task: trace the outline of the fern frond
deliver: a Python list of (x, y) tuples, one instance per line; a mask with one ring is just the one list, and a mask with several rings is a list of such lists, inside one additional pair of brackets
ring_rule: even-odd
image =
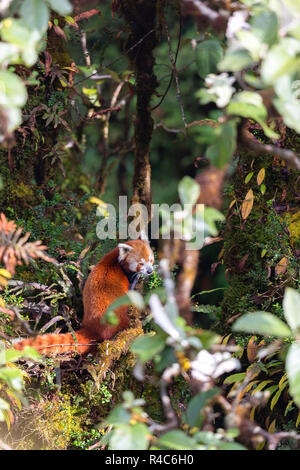
[(22, 235), (23, 229), (21, 228), (17, 228), (15, 223), (12, 221), (8, 221), (3, 213), (0, 214), (0, 260), (11, 274), (14, 274), (16, 266), (24, 263), (27, 265), (33, 260), (39, 258), (49, 262), (56, 263), (55, 259), (50, 257), (46, 252), (47, 246), (42, 244), (40, 240), (32, 242), (27, 242), (31, 232), (28, 232)]

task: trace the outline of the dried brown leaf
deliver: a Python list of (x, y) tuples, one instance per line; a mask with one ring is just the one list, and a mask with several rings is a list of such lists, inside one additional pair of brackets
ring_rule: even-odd
[(284, 274), (286, 272), (288, 263), (288, 259), (285, 257), (283, 257), (276, 266), (275, 269), (275, 273), (278, 275)]
[(247, 218), (250, 214), (252, 210), (254, 201), (254, 197), (252, 189), (250, 189), (247, 193), (245, 198), (242, 204), (241, 209), (241, 213), (243, 220), (246, 220)]
[(259, 187), (264, 180), (265, 178), (265, 168), (261, 168), (259, 172), (258, 171), (257, 179), (257, 183)]

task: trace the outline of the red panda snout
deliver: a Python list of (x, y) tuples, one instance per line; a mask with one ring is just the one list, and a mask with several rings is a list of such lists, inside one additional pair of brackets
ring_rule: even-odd
[(119, 262), (122, 266), (125, 271), (135, 273), (139, 273), (147, 276), (152, 274), (153, 272), (154, 255), (149, 245), (146, 241), (137, 240), (125, 243), (121, 243), (118, 245), (119, 249)]

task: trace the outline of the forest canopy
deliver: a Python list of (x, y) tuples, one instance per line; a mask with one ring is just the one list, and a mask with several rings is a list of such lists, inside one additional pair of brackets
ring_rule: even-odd
[(300, 401), (300, 209), (299, 205), (300, 131), (300, 5), (298, 0), (139, 0), (0, 0), (0, 450), (172, 450), (254, 450), (299, 449)]

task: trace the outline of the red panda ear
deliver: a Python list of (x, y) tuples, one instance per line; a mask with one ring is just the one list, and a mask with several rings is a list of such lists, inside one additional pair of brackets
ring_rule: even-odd
[(119, 261), (122, 261), (133, 248), (133, 247), (124, 243), (120, 243), (118, 244), (119, 252)]

